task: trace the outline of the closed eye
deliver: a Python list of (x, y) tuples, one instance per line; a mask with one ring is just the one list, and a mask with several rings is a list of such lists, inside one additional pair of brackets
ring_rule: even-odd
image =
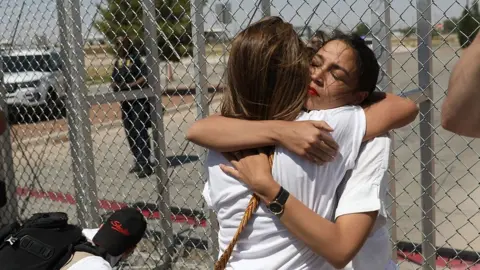
[(330, 68), (330, 70), (334, 71), (337, 70), (342, 72), (348, 77), (350, 77), (350, 73), (344, 68), (336, 64), (332, 64)]

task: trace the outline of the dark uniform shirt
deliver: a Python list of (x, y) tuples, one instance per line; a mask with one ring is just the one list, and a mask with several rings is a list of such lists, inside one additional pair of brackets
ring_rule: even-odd
[(115, 65), (113, 70), (112, 77), (113, 82), (120, 86), (120, 89), (116, 90), (123, 90), (123, 91), (132, 89), (133, 90), (148, 87), (147, 81), (141, 84), (131, 88), (127, 87), (126, 84), (132, 83), (136, 81), (143, 76), (147, 80), (148, 71), (147, 66), (142, 58), (140, 54), (131, 54), (124, 58), (119, 58), (115, 61)]

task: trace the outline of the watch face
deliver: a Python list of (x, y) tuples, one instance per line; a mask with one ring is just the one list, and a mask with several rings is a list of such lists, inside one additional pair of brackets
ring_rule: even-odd
[(277, 202), (275, 201), (271, 203), (270, 202), (269, 209), (273, 214), (277, 215), (282, 213), (283, 211), (283, 206)]

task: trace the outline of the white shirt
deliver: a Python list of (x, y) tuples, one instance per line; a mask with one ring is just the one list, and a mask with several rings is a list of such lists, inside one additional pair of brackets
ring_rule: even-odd
[(337, 191), (338, 203), (335, 214), (335, 219), (342, 215), (374, 211), (378, 211), (378, 215), (373, 229), (365, 243), (359, 252), (345, 269), (364, 270), (380, 270), (387, 269), (391, 256), (391, 252), (389, 244), (389, 234), (386, 226), (387, 214), (386, 208), (387, 204), (386, 200), (388, 184), (388, 174), (389, 160), (391, 148), (391, 139), (387, 135), (376, 138), (366, 143), (362, 144), (355, 166), (352, 170), (347, 172), (344, 180)]
[(89, 256), (80, 260), (76, 263), (67, 269), (70, 270), (112, 270), (112, 268), (108, 262), (101, 257), (97, 256)]
[[(353, 169), (361, 143), (365, 133), (366, 123), (364, 111), (359, 107), (353, 105), (334, 109), (302, 113), (297, 120), (325, 120), (334, 130), (331, 135), (339, 145), (339, 153), (334, 161), (320, 167), (280, 147), (276, 147), (272, 173), (274, 179), (293, 195), (318, 214), (333, 221), (335, 202), (335, 193), (347, 170)], [(301, 241), (296, 238), (282, 225), (280, 221), (267, 210), (262, 203), (242, 234), (234, 250), (227, 269), (284, 269), (288, 270), (301, 269), (312, 269), (319, 270), (334, 269), (324, 259), (316, 254)], [(218, 165), (230, 163), (218, 152), (210, 151), (207, 161), (209, 177), (203, 192), (206, 201), (212, 209), (216, 212), (219, 223), (219, 246), (221, 255), (231, 240), (238, 226), (251, 197), (252, 192), (241, 182), (223, 173)]]
[[(83, 258), (68, 268), (68, 270), (112, 270), (112, 268), (110, 264), (104, 258), (97, 256), (89, 256), (84, 258)], [(92, 240), (94, 236), (98, 231), (98, 229), (84, 229), (82, 232), (87, 239), (89, 241), (93, 241)]]

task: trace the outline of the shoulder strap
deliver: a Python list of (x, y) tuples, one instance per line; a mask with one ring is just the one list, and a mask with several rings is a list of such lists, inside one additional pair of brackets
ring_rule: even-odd
[(24, 222), (22, 227), (29, 228), (62, 228), (68, 226), (68, 214), (61, 212), (48, 212), (46, 213), (38, 213), (34, 214), (28, 219)]

